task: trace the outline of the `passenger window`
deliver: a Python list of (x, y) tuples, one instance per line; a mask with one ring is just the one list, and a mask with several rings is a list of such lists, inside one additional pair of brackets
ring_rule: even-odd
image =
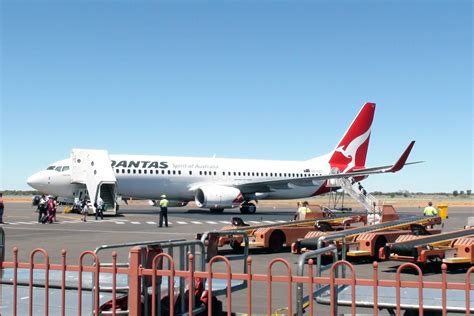
[(190, 175), (192, 175), (192, 171), (190, 169), (189, 174)]
[(136, 169), (133, 169), (133, 174), (136, 174)]
[(270, 173), (270, 176), (273, 177), (273, 173)]
[(119, 169), (116, 169), (116, 170), (117, 175), (120, 171)]
[(163, 176), (165, 174), (165, 170), (163, 170), (161, 172)]
[(256, 175), (254, 174), (256, 173), (252, 172), (252, 176)]
[(256, 176), (259, 176), (259, 173), (257, 171)]
[(241, 176), (241, 172), (238, 172), (238, 176)]
[(126, 173), (125, 172), (125, 169), (122, 169), (122, 174)]
[(171, 171), (169, 170), (167, 172), (169, 176), (171, 173)]
[(268, 173), (265, 173), (265, 176), (268, 177)]
[(228, 172), (228, 176), (231, 176), (231, 172)]
[(181, 175), (181, 171), (179, 169), (178, 171), (178, 175)]
[(236, 172), (233, 172), (233, 175), (236, 176)]
[(243, 176), (247, 175), (245, 174), (247, 173), (243, 172)]
[(144, 173), (145, 174), (147, 174), (147, 170), (145, 168)]
[(207, 171), (204, 171), (204, 175), (207, 175)]
[(130, 174), (130, 169), (127, 169), (127, 173)]
[(176, 171), (174, 170), (172, 172), (174, 176), (176, 173)]

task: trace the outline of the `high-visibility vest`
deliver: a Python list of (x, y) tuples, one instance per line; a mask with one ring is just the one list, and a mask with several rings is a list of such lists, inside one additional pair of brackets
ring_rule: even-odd
[(161, 200), (160, 201), (160, 207), (167, 207), (169, 202), (168, 201), (167, 199), (163, 199)]
[(307, 207), (300, 207), (298, 211), (299, 213), (303, 214), (310, 213), (311, 211), (311, 209)]
[(424, 210), (424, 215), (427, 216), (433, 216), (438, 214), (437, 209), (432, 206), (427, 206)]

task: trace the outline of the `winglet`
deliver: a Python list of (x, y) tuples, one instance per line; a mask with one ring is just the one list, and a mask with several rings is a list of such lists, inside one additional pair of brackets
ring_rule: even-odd
[(404, 166), (406, 162), (415, 143), (415, 141), (412, 141), (401, 156), (398, 160), (387, 172), (393, 172), (393, 173), (401, 170)]

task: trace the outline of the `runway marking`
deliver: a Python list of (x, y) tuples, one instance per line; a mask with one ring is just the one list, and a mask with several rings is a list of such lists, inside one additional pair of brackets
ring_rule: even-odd
[[(177, 232), (173, 232), (165, 231), (167, 232), (153, 231), (145, 231), (147, 232), (139, 231), (132, 231), (110, 230), (91, 230), (81, 229), (77, 230), (65, 229), (54, 229), (54, 231), (72, 232), (95, 233), (107, 233), (112, 234), (116, 233), (125, 234), (144, 234), (171, 235), (177, 235), (192, 236), (193, 234), (191, 233)], [(43, 227), (34, 228), (24, 227), (10, 227), (7, 229), (14, 230), (19, 230), (40, 231), (44, 231)]]
[(196, 221), (191, 221), (191, 223), (200, 225), (203, 223)]
[(206, 221), (206, 223), (211, 224), (219, 224), (217, 222), (211, 221)]
[(177, 223), (182, 225), (187, 224), (187, 222), (179, 221), (177, 221)]
[(138, 224), (142, 224), (141, 223), (136, 221), (132, 221), (131, 224), (136, 224), (134, 225)]
[(148, 221), (145, 223), (155, 225), (158, 223), (152, 221)]
[(18, 222), (16, 223), (21, 224), (31, 225), (34, 223), (28, 222)]
[(257, 224), (261, 223), (258, 221), (247, 221), (250, 223)]
[(117, 224), (125, 224), (125, 222), (114, 222)]
[(285, 223), (288, 221), (279, 220), (275, 222), (281, 223)]
[(272, 221), (267, 220), (263, 221), (263, 222), (271, 224), (274, 224), (276, 222)]
[(228, 221), (220, 221), (220, 223), (226, 224), (230, 224), (230, 222)]

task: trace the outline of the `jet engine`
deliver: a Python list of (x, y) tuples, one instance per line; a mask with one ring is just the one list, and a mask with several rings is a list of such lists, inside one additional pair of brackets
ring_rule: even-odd
[(240, 191), (236, 188), (232, 187), (217, 185), (207, 185), (197, 189), (195, 195), (195, 202), (198, 207), (203, 208), (220, 209), (229, 208), (233, 208), (239, 206), (243, 201), (243, 197)]

